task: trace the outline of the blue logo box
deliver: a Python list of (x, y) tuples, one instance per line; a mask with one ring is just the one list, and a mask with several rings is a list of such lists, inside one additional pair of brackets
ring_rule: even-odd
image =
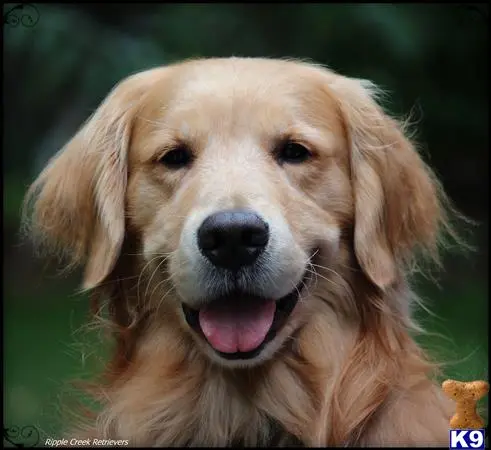
[(450, 444), (449, 445), (450, 449), (485, 449), (485, 429), (454, 429), (450, 430), (449, 439)]

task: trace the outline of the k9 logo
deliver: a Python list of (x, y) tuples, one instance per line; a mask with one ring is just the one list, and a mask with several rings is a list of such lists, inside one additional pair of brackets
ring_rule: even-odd
[(485, 432), (483, 428), (478, 430), (450, 430), (450, 449), (485, 449)]

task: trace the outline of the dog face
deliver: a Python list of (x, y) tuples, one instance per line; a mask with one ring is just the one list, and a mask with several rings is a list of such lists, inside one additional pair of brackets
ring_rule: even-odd
[(41, 234), (69, 249), (75, 262), (86, 258), (85, 287), (96, 287), (112, 273), (128, 235), (135, 236), (140, 247), (135, 265), (147, 283), (143, 301), (155, 310), (155, 320), (175, 320), (184, 333), (190, 334), (198, 347), (217, 363), (230, 367), (255, 365), (272, 357), (289, 336), (312, 316), (318, 303), (326, 300), (327, 284), (347, 266), (358, 271), (381, 290), (395, 282), (401, 262), (417, 243), (432, 242), (438, 224), (438, 202), (432, 178), (398, 126), (377, 107), (368, 86), (312, 65), (287, 61), (231, 58), (193, 61), (135, 75), (118, 86), (86, 125), (45, 170), (33, 188), (42, 187), (34, 210)]
[[(168, 276), (169, 282), (161, 282), (156, 301), (172, 286), (177, 295), (169, 295), (183, 314), (204, 350), (228, 364), (246, 364), (270, 356), (298, 324), (303, 302), (298, 302), (306, 290), (310, 273), (309, 264), (316, 253), (321, 251), (335, 258), (343, 215), (349, 215), (352, 210), (345, 138), (340, 120), (334, 113), (335, 103), (301, 71), (282, 75), (275, 65), (264, 64), (264, 77), (257, 78), (258, 65), (231, 61), (185, 66), (168, 75), (180, 80), (173, 85), (172, 96), (159, 106), (153, 104), (139, 113), (146, 126), (134, 142), (129, 172), (128, 209), (133, 226), (141, 232), (143, 254), (147, 262), (154, 261), (155, 278)], [(163, 260), (155, 255), (166, 255), (168, 274), (155, 268)]]

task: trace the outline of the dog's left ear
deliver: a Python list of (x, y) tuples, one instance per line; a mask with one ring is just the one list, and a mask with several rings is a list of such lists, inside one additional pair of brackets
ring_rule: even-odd
[(83, 286), (87, 289), (95, 287), (109, 275), (118, 259), (125, 235), (125, 200), (127, 180), (127, 160), (134, 120), (147, 84), (153, 80), (152, 73), (160, 69), (154, 69), (127, 78), (116, 86), (88, 121), (52, 160), (31, 187), (26, 197), (26, 204), (34, 203), (28, 230), (34, 236), (34, 241), (50, 251), (68, 256), (69, 264), (73, 266), (83, 264), (85, 269)]
[(385, 289), (395, 281), (401, 267), (410, 258), (417, 247), (423, 248), (436, 257), (440, 225), (445, 223), (444, 211), (440, 200), (444, 198), (435, 177), (419, 156), (413, 145), (405, 134), (402, 125), (384, 113), (375, 100), (376, 89), (371, 83), (337, 76), (330, 86), (336, 97), (345, 123), (351, 153), (350, 160), (355, 212), (354, 248), (357, 259), (366, 276), (381, 289)]

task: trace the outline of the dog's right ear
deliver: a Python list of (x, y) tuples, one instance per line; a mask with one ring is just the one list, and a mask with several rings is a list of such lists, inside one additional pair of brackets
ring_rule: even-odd
[(109, 275), (119, 256), (125, 233), (125, 196), (127, 180), (127, 158), (134, 120), (147, 85), (155, 78), (153, 73), (163, 69), (155, 69), (129, 77), (117, 85), (83, 127), (49, 163), (28, 191), (24, 205), (24, 220), (29, 208), (30, 220), (26, 221), (28, 231), (36, 244), (41, 244), (43, 249), (67, 256), (70, 267), (85, 263), (83, 287), (89, 289), (98, 285)]
[(457, 238), (449, 221), (450, 204), (436, 177), (417, 152), (416, 148), (406, 134), (403, 124), (389, 117), (376, 101), (378, 89), (369, 82), (339, 76), (330, 86), (337, 95), (342, 115), (346, 126), (350, 147), (351, 178), (352, 182), (355, 212), (354, 251), (361, 268), (370, 281), (381, 289), (386, 289), (397, 280), (402, 267), (412, 264), (415, 255), (422, 252), (438, 264), (439, 258), (439, 248), (445, 235)]

